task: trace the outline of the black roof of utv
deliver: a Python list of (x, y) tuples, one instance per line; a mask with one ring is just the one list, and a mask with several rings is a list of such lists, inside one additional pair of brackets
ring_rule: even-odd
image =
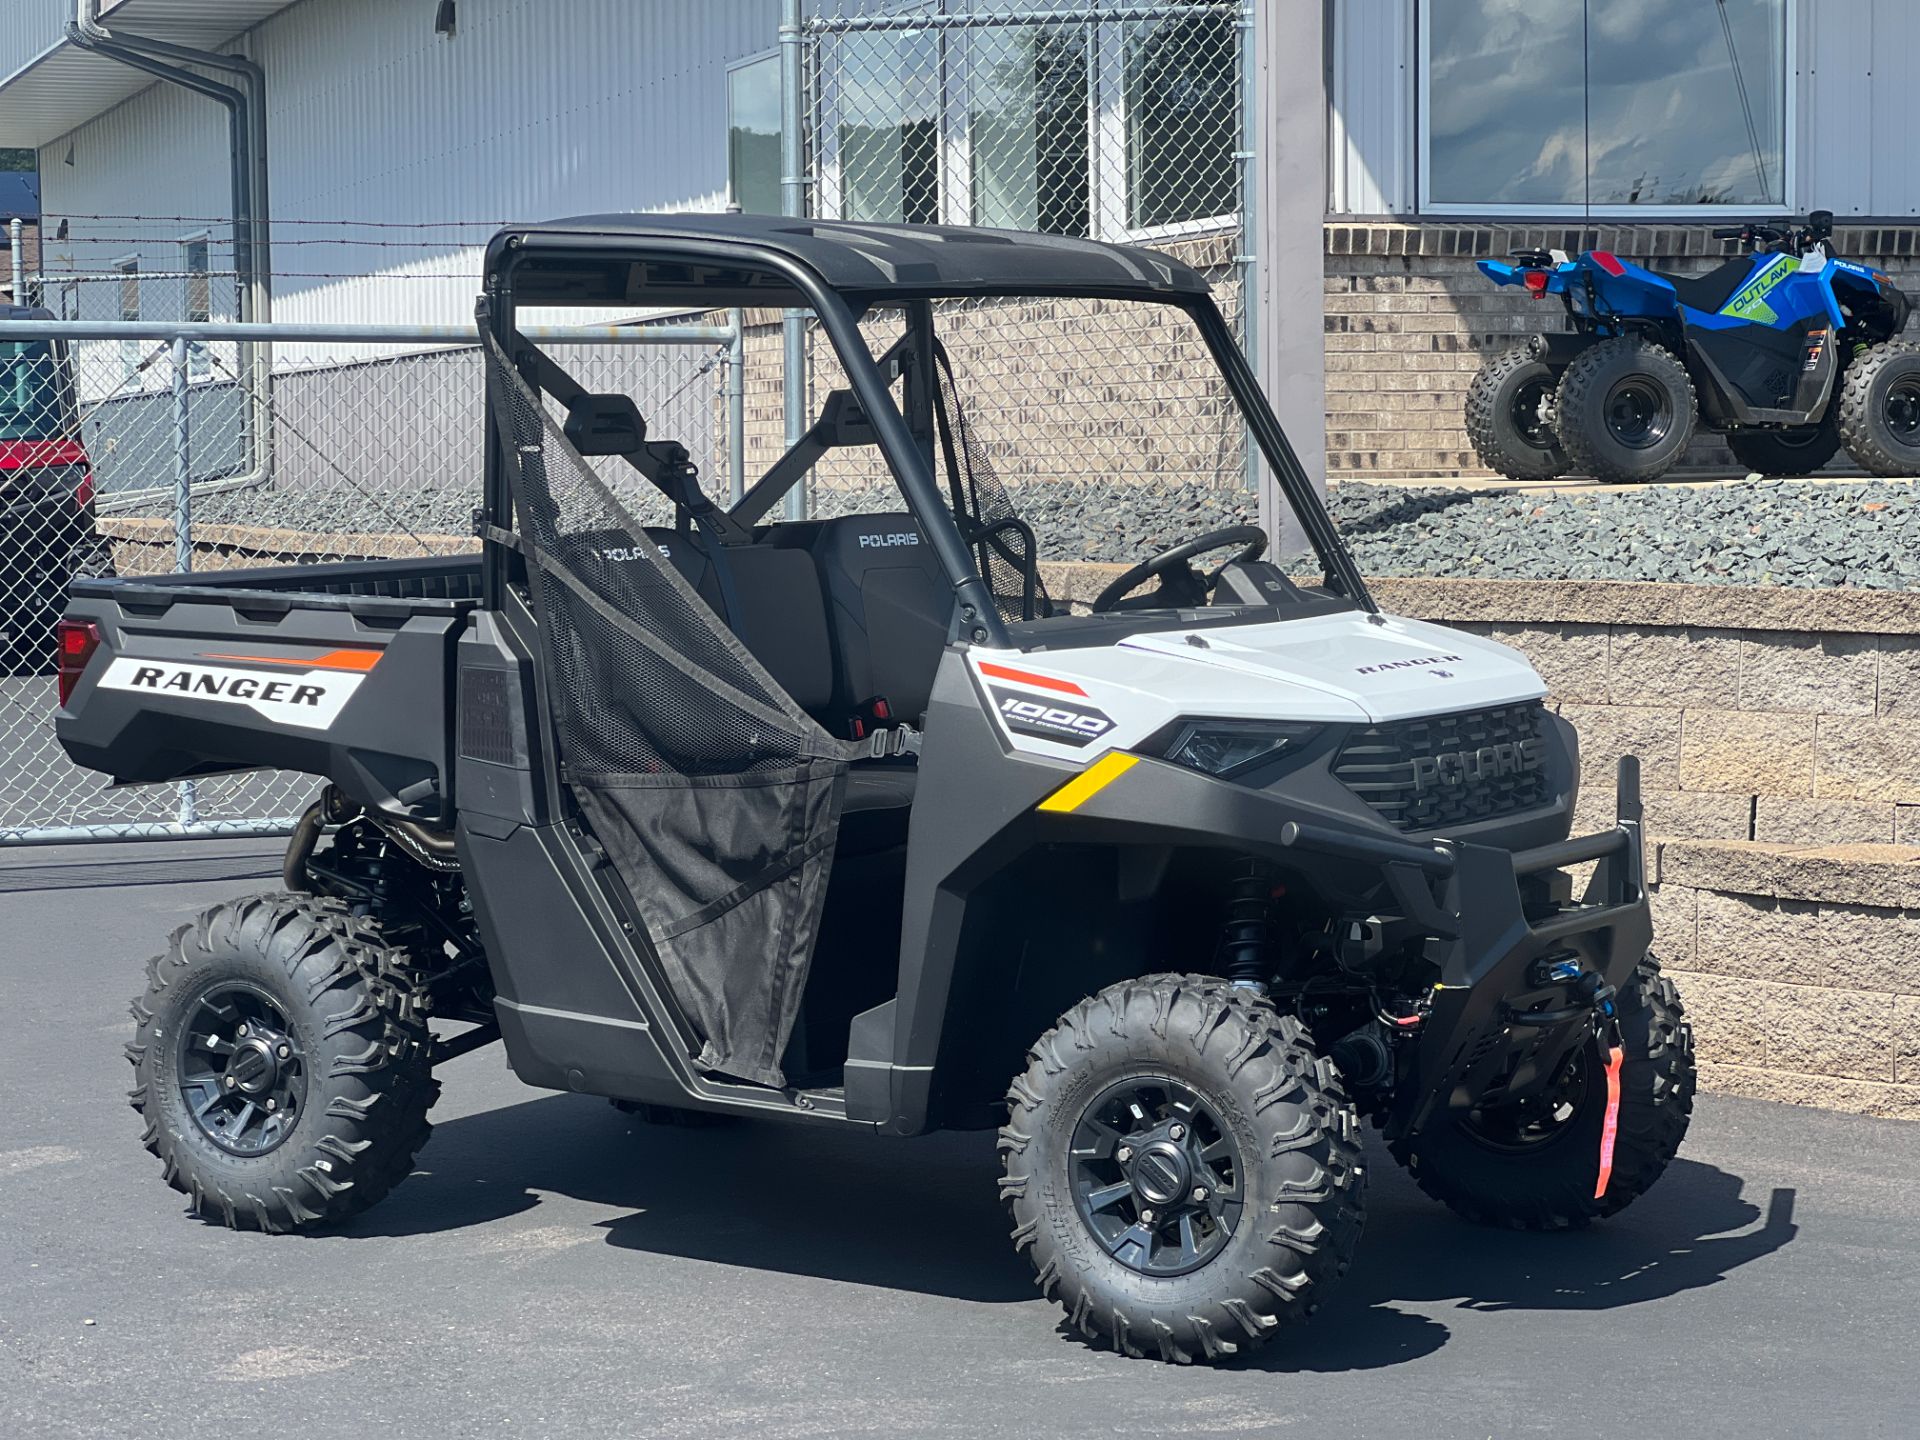
[[(1158, 251), (1073, 238), (1015, 231), (945, 226), (849, 222), (728, 213), (724, 214), (619, 214), (579, 217), (506, 228), (493, 239), (486, 262), (490, 275), (512, 256), (513, 286), (518, 303), (595, 303), (642, 298), (673, 303), (662, 291), (683, 290), (689, 303), (727, 303), (700, 294), (731, 286), (752, 290), (780, 288), (783, 283), (770, 274), (733, 282), (699, 262), (711, 259), (717, 271), (760, 258), (805, 266), (832, 290), (880, 297), (955, 294), (1080, 294), (1158, 299), (1207, 294), (1208, 284), (1194, 269)], [(644, 263), (638, 275), (623, 268), (633, 255), (658, 241), (664, 263)], [(673, 272), (678, 261), (694, 261), (703, 273)], [(593, 251), (619, 252), (623, 259), (596, 260)]]

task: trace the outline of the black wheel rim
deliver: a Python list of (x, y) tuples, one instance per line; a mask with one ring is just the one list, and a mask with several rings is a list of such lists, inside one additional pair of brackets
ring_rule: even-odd
[(261, 1156), (280, 1146), (292, 1132), (306, 1103), (307, 1069), (302, 1048), (278, 1004), (261, 989), (245, 982), (219, 982), (207, 988), (189, 1005), (179, 1039), (178, 1087), (198, 1130), (223, 1150), (239, 1156)]
[(1920, 374), (1897, 377), (1886, 391), (1883, 407), (1885, 424), (1894, 439), (1905, 447), (1920, 449)]
[(1525, 443), (1535, 449), (1544, 451), (1557, 448), (1558, 435), (1545, 420), (1546, 404), (1553, 388), (1550, 378), (1528, 380), (1516, 389), (1510, 406), (1510, 420), (1515, 430)]
[(1503, 1153), (1532, 1153), (1560, 1141), (1575, 1129), (1590, 1091), (1589, 1071), (1596, 1059), (1594, 1046), (1585, 1046), (1573, 1056), (1556, 1082), (1527, 1100), (1472, 1110), (1458, 1121), (1460, 1129), (1484, 1148)]
[(1146, 1275), (1173, 1276), (1195, 1270), (1216, 1257), (1232, 1238), (1245, 1204), (1244, 1171), (1236, 1142), (1212, 1105), (1194, 1087), (1166, 1076), (1131, 1077), (1108, 1088), (1090, 1103), (1074, 1131), (1069, 1160), (1072, 1193), (1081, 1218), (1108, 1254), (1127, 1268)]
[(1609, 435), (1622, 445), (1632, 449), (1648, 449), (1659, 445), (1671, 430), (1674, 418), (1672, 405), (1664, 387), (1649, 377), (1630, 376), (1615, 383), (1608, 392), (1604, 407), (1604, 421)]

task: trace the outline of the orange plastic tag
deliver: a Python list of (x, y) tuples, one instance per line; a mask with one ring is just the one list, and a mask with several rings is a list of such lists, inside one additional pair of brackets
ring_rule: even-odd
[(1606, 1065), (1607, 1101), (1601, 1137), (1598, 1177), (1594, 1194), (1595, 1199), (1604, 1198), (1610, 1181), (1617, 1136), (1619, 1107), (1621, 1093), (1620, 1073), (1624, 1055), (1623, 1047), (1616, 1045), (1610, 1049)]

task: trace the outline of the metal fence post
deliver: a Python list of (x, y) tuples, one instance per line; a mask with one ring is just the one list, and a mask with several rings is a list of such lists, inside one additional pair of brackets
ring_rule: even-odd
[(728, 376), (726, 400), (727, 405), (730, 503), (736, 503), (744, 496), (746, 488), (744, 447), (745, 443), (744, 384), (746, 311), (736, 307), (730, 313), (731, 336), (729, 344)]
[[(174, 459), (174, 499), (175, 573), (186, 574), (193, 570), (191, 429), (189, 379), (191, 344), (184, 336), (175, 336), (170, 345), (172, 366), (171, 380)], [(184, 827), (196, 824), (198, 819), (196, 782), (185, 779), (178, 784), (178, 823)]]
[[(1257, 12), (1250, 0), (1238, 21), (1241, 141), (1237, 153), (1241, 182), (1241, 211), (1236, 260), (1240, 274), (1240, 344), (1261, 384), (1269, 384), (1261, 363), (1261, 349), (1257, 342), (1259, 273), (1258, 166), (1260, 129), (1256, 101), (1258, 93), (1258, 63), (1255, 43)], [(1249, 426), (1242, 425), (1246, 487), (1258, 502), (1263, 472), (1262, 456)], [(1275, 542), (1275, 553), (1281, 553), (1279, 525), (1270, 526), (1269, 541)]]
[[(781, 62), (782, 133), (781, 138), (782, 214), (798, 218), (806, 214), (802, 27), (804, 0), (783, 0), (779, 39)], [(806, 401), (806, 315), (802, 310), (786, 310), (783, 322), (784, 360), (784, 422), (786, 446), (793, 447), (807, 430)], [(789, 520), (805, 519), (810, 480), (805, 478), (787, 492), (784, 514)]]
[(17, 215), (9, 221), (11, 256), (12, 301), (15, 306), (25, 306), (28, 302), (24, 291), (23, 222)]

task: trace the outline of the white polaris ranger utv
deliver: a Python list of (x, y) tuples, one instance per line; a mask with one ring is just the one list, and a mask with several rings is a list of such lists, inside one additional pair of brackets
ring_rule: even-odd
[[(61, 739), (74, 759), (129, 782), (281, 766), (330, 782), (291, 842), (284, 890), (205, 912), (152, 965), (131, 1050), (146, 1141), (198, 1214), (267, 1231), (340, 1224), (404, 1178), (426, 1136), (435, 1062), (498, 1038), (528, 1084), (607, 1096), (654, 1113), (734, 1114), (890, 1136), (998, 1125), (1012, 1238), (1075, 1327), (1128, 1353), (1186, 1360), (1244, 1351), (1306, 1315), (1348, 1265), (1363, 1222), (1363, 1116), (1429, 1192), (1470, 1217), (1526, 1228), (1573, 1227), (1623, 1208), (1657, 1179), (1685, 1133), (1694, 1081), (1688, 1028), (1652, 957), (1634, 766), (1623, 765), (1617, 825), (1571, 840), (1576, 742), (1526, 661), (1500, 644), (1378, 613), (1197, 272), (1154, 251), (1016, 233), (735, 216), (617, 215), (506, 230), (488, 251), (480, 327), (491, 373), (479, 556), (79, 582), (62, 634)], [(806, 435), (729, 507), (710, 499), (682, 446), (622, 394), (592, 393), (516, 328), (526, 308), (734, 308), (807, 310), (845, 373)], [(1238, 413), (1312, 542), (1311, 584), (1266, 560), (1261, 528), (1169, 516), (1168, 545), (1113, 581), (1084, 614), (1050, 600), (1042, 562), (1056, 559), (994, 475), (1062, 468), (1021, 448), (1041, 430), (1114, 468), (1194, 480), (1170, 434), (1239, 432)], [(899, 496), (880, 512), (833, 513), (836, 474), (864, 460)], [(1130, 327), (1122, 364), (1087, 349), (1090, 324)], [(769, 520), (812, 471), (816, 518)], [(1578, 901), (1562, 869), (1599, 862)]]

